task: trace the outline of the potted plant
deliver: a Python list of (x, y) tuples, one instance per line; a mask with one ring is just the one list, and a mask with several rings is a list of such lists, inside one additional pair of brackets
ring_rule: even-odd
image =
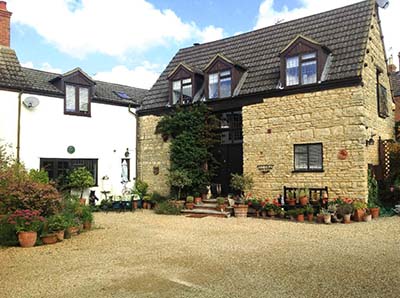
[(63, 215), (61, 214), (50, 216), (47, 222), (48, 230), (56, 234), (57, 238), (58, 241), (62, 241), (64, 238), (65, 229), (67, 228), (67, 224), (65, 219)]
[(311, 196), (310, 201), (311, 204), (314, 205), (318, 205), (319, 203), (319, 196), (317, 192), (315, 191), (314, 191)]
[(68, 184), (71, 189), (77, 189), (80, 193), (80, 203), (84, 205), (86, 201), (87, 200), (83, 198), (83, 194), (84, 190), (95, 185), (94, 180), (92, 174), (84, 167), (78, 167), (71, 171), (69, 175), (68, 176)]
[(192, 180), (190, 179), (189, 174), (187, 171), (183, 170), (174, 170), (169, 172), (168, 181), (171, 186), (176, 188), (178, 190), (177, 193), (177, 200), (181, 200), (181, 194), (184, 187), (188, 187), (192, 184)]
[(308, 194), (309, 192), (307, 188), (303, 189), (300, 189), (298, 197), (299, 197), (299, 202), (301, 206), (305, 206), (308, 202)]
[(201, 196), (199, 192), (195, 192), (194, 195), (194, 204), (200, 204), (202, 200)]
[(305, 214), (307, 215), (307, 219), (310, 223), (311, 222), (313, 221), (314, 213), (314, 208), (309, 204), (307, 204), (304, 208)]
[(380, 209), (378, 205), (377, 206), (378, 196), (378, 183), (376, 179), (371, 170), (369, 170), (368, 173), (368, 207), (372, 216), (372, 218), (378, 218), (379, 216)]
[(81, 222), (82, 220), (84, 230), (90, 230), (93, 220), (93, 214), (91, 210), (90, 206), (83, 206), (83, 208), (81, 214)]
[(324, 222), (326, 224), (330, 224), (331, 222), (332, 214), (329, 212), (330, 211), (324, 208), (322, 208), (320, 214), (324, 215), (323, 216)]
[(297, 218), (297, 213), (298, 213), (297, 209), (291, 209), (287, 211), (287, 215), (291, 218), (289, 219), (293, 221)]
[(65, 214), (66, 222), (66, 226), (67, 226), (64, 237), (67, 239), (68, 239), (73, 235), (77, 235), (79, 232), (81, 223), (78, 217), (76, 217), (72, 214)]
[(364, 217), (365, 210), (367, 207), (367, 205), (364, 200), (360, 199), (353, 201), (354, 215), (354, 220), (359, 222), (363, 220), (363, 215)]
[(294, 209), (298, 212), (296, 212), (296, 220), (299, 222), (304, 222), (304, 212), (305, 212), (303, 208)]
[(294, 191), (288, 191), (287, 194), (286, 202), (287, 202), (289, 206), (295, 206), (296, 204), (296, 199), (293, 197), (295, 196)]
[(336, 210), (337, 215), (342, 217), (343, 219), (343, 223), (347, 224), (351, 222), (351, 215), (353, 212), (354, 208), (352, 203), (353, 203), (351, 199), (345, 198), (342, 202), (337, 208), (337, 212)]
[(380, 208), (376, 203), (372, 202), (368, 202), (368, 206), (370, 213), (372, 217), (372, 219), (380, 217), (379, 216), (380, 212)]
[(41, 215), (40, 217), (40, 212), (36, 210), (30, 211), (32, 210), (16, 210), (7, 219), (8, 223), (14, 225), (18, 236), (18, 240), (21, 247), (32, 247), (35, 245), (37, 238), (37, 232), (40, 228), (45, 219)]
[(53, 233), (49, 231), (50, 232), (45, 232), (40, 236), (42, 243), (47, 245), (50, 244), (54, 244), (58, 242), (58, 238), (56, 233)]
[(365, 211), (364, 215), (363, 216), (363, 221), (368, 222), (370, 222), (372, 220), (372, 216), (370, 210), (367, 208)]
[(187, 196), (186, 199), (186, 203), (185, 205), (187, 209), (192, 210), (194, 207), (194, 197), (192, 196)]
[(225, 198), (223, 197), (217, 197), (216, 202), (217, 200), (217, 206), (216, 208), (217, 210), (222, 212), (225, 211), (226, 206), (225, 205)]
[(239, 203), (234, 206), (235, 217), (247, 217), (248, 207), (247, 203), (246, 205), (245, 193), (247, 193), (247, 199), (251, 199), (251, 194), (250, 192), (253, 186), (253, 179), (250, 175), (242, 174), (244, 175), (236, 174), (231, 174), (231, 179), (230, 184), (232, 188), (240, 193), (239, 199)]

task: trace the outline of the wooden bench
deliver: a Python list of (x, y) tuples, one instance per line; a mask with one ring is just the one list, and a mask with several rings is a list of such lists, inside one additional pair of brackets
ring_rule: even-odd
[[(325, 191), (328, 198), (328, 187), (326, 186), (322, 188), (314, 187), (307, 187), (308, 191), (309, 189), (308, 197), (310, 200), (315, 196), (314, 194), (316, 193), (318, 198), (318, 202), (321, 207), (326, 207), (323, 202), (322, 200), (323, 198), (323, 194)], [(291, 191), (293, 193), (293, 197), (297, 199), (296, 197), (297, 193), (297, 190), (301, 189), (305, 189), (301, 187), (298, 188), (294, 187), (290, 187), (284, 186), (283, 189), (283, 197), (286, 202), (287, 197), (287, 193)], [(288, 206), (286, 203), (285, 206)]]

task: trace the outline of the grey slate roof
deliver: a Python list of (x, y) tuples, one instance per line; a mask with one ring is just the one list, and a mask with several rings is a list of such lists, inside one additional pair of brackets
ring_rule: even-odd
[(392, 73), (390, 77), (391, 81), (392, 89), (393, 87), (393, 95), (396, 97), (400, 96), (400, 71), (394, 73)]
[[(21, 67), (14, 50), (6, 47), (0, 47), (0, 88), (2, 87), (8, 89), (21, 89), (27, 92), (34, 92), (38, 94), (42, 94), (52, 96), (64, 96), (64, 92), (55, 87), (50, 81), (55, 78), (60, 76), (60, 74), (53, 73), (27, 68)], [(105, 103), (118, 104), (132, 104), (133, 102), (138, 103), (142, 101), (148, 90), (117, 84), (94, 80), (95, 84), (95, 93), (92, 101), (100, 101)], [(114, 93), (115, 91), (125, 92), (132, 100), (122, 99)]]
[(168, 102), (168, 86), (167, 75), (180, 63), (184, 63), (194, 68), (203, 70), (208, 63), (219, 53), (247, 67), (248, 75), (240, 91), (238, 96), (249, 95), (276, 89), (280, 78), (280, 62), (279, 53), (295, 38), (299, 35), (308, 37), (329, 48), (332, 52), (332, 59), (326, 81), (338, 80), (359, 77), (361, 72), (366, 44), (375, 1), (368, 0), (334, 10), (264, 28), (232, 37), (191, 47), (180, 49), (170, 62), (146, 96), (141, 110), (159, 109), (165, 107)]

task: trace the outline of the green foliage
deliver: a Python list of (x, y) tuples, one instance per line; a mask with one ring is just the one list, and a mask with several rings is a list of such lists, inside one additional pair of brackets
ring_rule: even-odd
[(218, 197), (216, 198), (217, 204), (218, 205), (223, 205), (225, 202), (225, 198), (223, 197)]
[(189, 203), (193, 203), (194, 201), (194, 197), (192, 196), (187, 196), (186, 198), (186, 202)]
[(378, 205), (378, 183), (373, 174), (371, 170), (368, 170), (368, 199), (369, 207), (373, 207), (377, 205)]
[(43, 223), (45, 220), (41, 215), (40, 217), (40, 212), (35, 210), (31, 211), (32, 210), (17, 210), (10, 214), (7, 220), (9, 224), (15, 225), (15, 228), (16, 232), (29, 231), (38, 231), (41, 227)]
[(304, 208), (304, 212), (307, 214), (313, 214), (314, 212), (314, 208), (309, 204), (307, 204)]
[(157, 192), (153, 192), (151, 195), (151, 201), (155, 203), (159, 203), (167, 200), (167, 198), (163, 196), (162, 196)]
[(136, 180), (135, 185), (132, 191), (132, 194), (138, 195), (142, 200), (147, 194), (148, 186), (149, 185), (145, 182), (140, 180)]
[(173, 215), (177, 215), (181, 214), (181, 207), (176, 206), (173, 202), (169, 201), (165, 201), (156, 205), (156, 206), (154, 209), (154, 210), (156, 214)]
[(61, 231), (67, 228), (67, 224), (65, 216), (62, 214), (56, 214), (58, 215), (54, 215), (48, 218), (47, 223), (47, 227), (50, 232), (54, 232)]
[(254, 184), (252, 176), (244, 174), (243, 175), (237, 174), (231, 174), (231, 180), (230, 184), (232, 188), (236, 190), (241, 192), (241, 195), (244, 195), (246, 193), (250, 192)]
[(48, 184), (49, 183), (49, 179), (48, 174), (46, 171), (41, 169), (42, 170), (31, 169), (29, 172), (29, 176), (32, 180), (32, 181), (44, 184)]
[(19, 244), (19, 243), (16, 232), (15, 225), (9, 224), (7, 221), (8, 216), (0, 219), (0, 246), (15, 246)]
[(93, 222), (93, 214), (90, 206), (85, 205), (81, 207), (80, 220), (83, 222)]
[(191, 185), (192, 181), (189, 177), (189, 173), (185, 170), (174, 170), (169, 172), (168, 179), (169, 184), (173, 187), (176, 187), (178, 190), (177, 199), (179, 200), (181, 197), (181, 192), (183, 188)]
[(84, 196), (83, 195), (84, 190), (90, 187), (95, 185), (94, 180), (91, 173), (84, 167), (78, 167), (71, 171), (68, 176), (68, 184), (70, 188), (74, 189), (78, 189), (80, 192), (80, 197)]
[(180, 186), (170, 185), (178, 188), (179, 194), (183, 190), (189, 193), (200, 192), (204, 192), (207, 186), (211, 183), (211, 179), (215, 172), (216, 163), (211, 152), (214, 146), (217, 142), (217, 136), (215, 131), (218, 127), (217, 119), (203, 103), (185, 108), (178, 108), (172, 115), (164, 116), (159, 122), (156, 129), (156, 133), (163, 135), (167, 135), (172, 138), (170, 147), (171, 153), (170, 157), (171, 163), (170, 172), (178, 171), (186, 173), (191, 183), (185, 183), (180, 190)]

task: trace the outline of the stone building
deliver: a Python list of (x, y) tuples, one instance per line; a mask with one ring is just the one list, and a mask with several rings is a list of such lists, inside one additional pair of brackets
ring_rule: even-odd
[[(393, 60), (389, 65), (389, 70), (392, 87), (394, 103), (395, 103), (395, 121), (398, 122), (400, 121), (400, 71), (396, 71), (396, 67), (393, 63)], [(400, 64), (400, 53), (398, 54), (399, 62)]]
[(244, 173), (252, 175), (255, 183), (253, 193), (259, 197), (275, 197), (283, 192), (283, 187), (328, 187), (331, 196), (367, 197), (367, 177), (368, 167), (374, 165), (376, 170), (383, 164), (379, 152), (383, 141), (393, 139), (394, 125), (393, 105), (378, 10), (375, 1), (368, 0), (341, 8), (212, 42), (201, 44), (179, 50), (146, 96), (139, 114), (138, 145), (138, 177), (148, 182), (151, 188), (164, 194), (170, 192), (166, 180), (169, 164), (169, 142), (164, 142), (161, 136), (155, 134), (155, 128), (161, 116), (173, 110), (179, 105), (188, 105), (198, 102), (205, 102), (221, 119), (221, 142), (215, 155), (222, 165), (213, 182), (221, 185), (223, 194), (230, 193), (229, 182), (231, 173)]

